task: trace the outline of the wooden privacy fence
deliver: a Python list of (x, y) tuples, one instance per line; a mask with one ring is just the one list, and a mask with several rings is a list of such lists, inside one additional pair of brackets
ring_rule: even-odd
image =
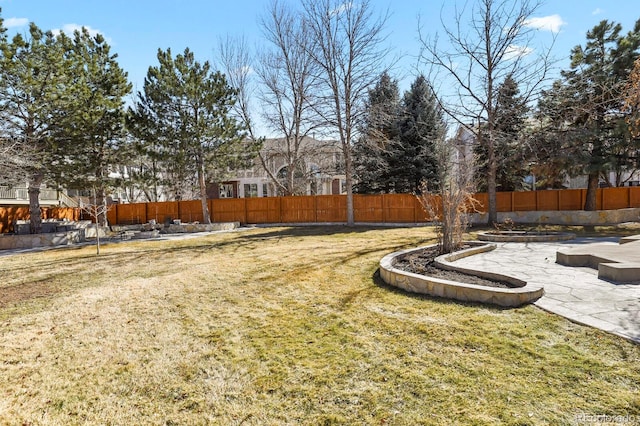
[[(19, 207), (0, 207), (0, 233), (13, 232), (13, 226), (17, 220), (26, 220), (30, 219), (29, 206), (21, 206)], [(41, 207), (43, 220), (52, 219), (76, 221), (80, 219), (80, 209), (75, 208), (53, 207), (49, 208)]]
[[(254, 224), (275, 223), (337, 223), (346, 222), (346, 196), (342, 195), (309, 196), (227, 199), (213, 199), (208, 201), (212, 222), (228, 222), (235, 221)], [(355, 194), (354, 199), (354, 217), (356, 222), (371, 223), (423, 223), (431, 220), (413, 194), (395, 194), (361, 195)], [(125, 204), (115, 205), (108, 213), (109, 224), (138, 224), (154, 220), (159, 223), (179, 219), (184, 222), (203, 221), (200, 200), (191, 201)], [(497, 192), (497, 208), (498, 212), (582, 210), (586, 197), (586, 188), (573, 190), (552, 190), (521, 192)], [(634, 207), (640, 207), (640, 186), (597, 189), (597, 210), (611, 210)], [(474, 196), (486, 208), (488, 201), (488, 194), (480, 193)]]
[[(258, 224), (271, 223), (335, 223), (346, 222), (346, 195), (322, 195), (320, 196), (305, 196), (229, 199), (215, 199), (207, 200), (212, 222), (234, 222)], [(428, 219), (415, 196), (410, 194), (387, 194), (383, 195), (354, 195), (354, 214), (356, 222), (379, 223), (407, 223), (426, 222)], [(140, 224), (154, 220), (158, 223), (164, 223), (178, 219), (184, 222), (203, 222), (201, 203), (198, 199), (192, 201), (122, 204), (115, 205), (108, 211), (108, 219), (110, 224)]]
[[(234, 222), (257, 224), (274, 223), (337, 223), (346, 222), (346, 195), (321, 195), (311, 196), (227, 199), (215, 199), (207, 200), (212, 222)], [(369, 223), (423, 223), (430, 220), (415, 196), (410, 194), (356, 195), (354, 197), (354, 216), (356, 222)], [(140, 224), (155, 220), (158, 224), (178, 219), (184, 222), (203, 222), (200, 199), (190, 201), (120, 204), (113, 205), (108, 214), (109, 224)], [(586, 189), (550, 190), (524, 192), (497, 192), (497, 208), (498, 212), (582, 210), (586, 197)], [(597, 189), (597, 210), (611, 210), (634, 207), (640, 208), (640, 186)], [(25, 220), (29, 218), (29, 207), (0, 207), (0, 232), (11, 232), (16, 220)], [(70, 208), (43, 208), (43, 219), (49, 218), (77, 220), (80, 216), (79, 210)], [(483, 206), (487, 207), (488, 199), (487, 193), (479, 193), (474, 196)]]

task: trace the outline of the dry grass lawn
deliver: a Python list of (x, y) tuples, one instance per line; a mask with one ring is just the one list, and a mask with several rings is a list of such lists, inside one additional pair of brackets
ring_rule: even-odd
[(405, 425), (426, 424), (572, 424), (580, 413), (640, 416), (640, 347), (615, 336), (575, 324), (531, 306), (513, 310), (462, 304), (405, 293), (385, 286), (376, 274), (379, 258), (392, 251), (433, 241), (432, 228), (352, 229), (337, 227), (253, 229), (178, 241), (133, 242), (105, 245), (97, 258), (94, 247), (48, 251), (0, 258), (0, 424), (192, 425), (377, 424)]

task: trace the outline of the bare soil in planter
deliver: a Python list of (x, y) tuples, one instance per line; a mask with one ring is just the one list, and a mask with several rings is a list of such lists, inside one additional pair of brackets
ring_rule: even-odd
[[(455, 271), (450, 271), (439, 268), (435, 265), (434, 260), (438, 255), (437, 247), (430, 247), (422, 250), (415, 251), (403, 256), (397, 258), (393, 266), (398, 269), (408, 272), (456, 282), (500, 288), (513, 288), (513, 286), (506, 282), (493, 280), (477, 276)], [(464, 249), (470, 247), (462, 247)]]

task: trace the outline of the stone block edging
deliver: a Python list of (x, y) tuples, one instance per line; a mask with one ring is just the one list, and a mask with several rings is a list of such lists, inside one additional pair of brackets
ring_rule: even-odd
[(394, 267), (395, 258), (433, 246), (427, 246), (394, 252), (383, 257), (380, 263), (380, 276), (388, 284), (411, 292), (468, 302), (476, 302), (493, 304), (505, 307), (516, 307), (533, 302), (538, 299), (545, 293), (542, 286), (527, 285), (524, 281), (504, 275), (455, 267), (450, 264), (455, 260), (478, 253), (495, 249), (494, 245), (485, 244), (451, 254), (440, 256), (438, 262), (448, 268), (488, 278), (498, 279), (512, 283), (519, 287), (511, 288), (497, 288), (463, 283), (407, 272)]
[(85, 241), (85, 229), (79, 229), (77, 230), (55, 233), (32, 234), (20, 235), (0, 235), (0, 250), (19, 249), (28, 249), (40, 247), (46, 247), (77, 244)]
[(482, 232), (478, 233), (478, 239), (482, 241), (499, 242), (520, 242), (524, 243), (529, 242), (543, 242), (566, 241), (571, 240), (576, 238), (576, 235), (572, 233), (560, 232), (555, 233), (541, 232), (507, 231), (502, 231), (499, 233), (492, 231)]

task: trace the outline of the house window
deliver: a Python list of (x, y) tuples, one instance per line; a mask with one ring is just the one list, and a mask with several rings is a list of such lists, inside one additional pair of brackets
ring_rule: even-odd
[(221, 184), (219, 188), (219, 197), (222, 198), (234, 198), (233, 184)]
[(263, 197), (268, 197), (268, 187), (267, 183), (263, 183), (262, 187), (262, 191)]
[(249, 198), (258, 197), (257, 183), (253, 183), (251, 184), (244, 184), (244, 196), (245, 198)]

